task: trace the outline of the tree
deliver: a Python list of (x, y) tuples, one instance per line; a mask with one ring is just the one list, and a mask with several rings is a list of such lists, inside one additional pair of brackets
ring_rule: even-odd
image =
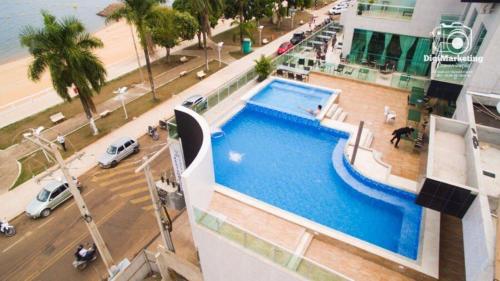
[(260, 20), (264, 18), (265, 17), (271, 17), (272, 15), (272, 9), (274, 4), (274, 0), (250, 0), (250, 2), (247, 9), (248, 13), (248, 18), (253, 18), (253, 16), (256, 20), (257, 25), (260, 25)]
[(34, 81), (39, 81), (43, 73), (48, 69), (50, 73), (53, 86), (59, 96), (69, 103), (72, 99), (68, 93), (68, 88), (73, 88), (78, 95), (86, 115), (93, 130), (94, 135), (99, 134), (93, 119), (92, 113), (96, 113), (96, 107), (92, 99), (93, 93), (99, 93), (106, 80), (106, 71), (100, 59), (93, 53), (94, 49), (103, 47), (102, 41), (86, 32), (82, 23), (74, 17), (67, 17), (58, 21), (52, 14), (42, 10), (43, 28), (37, 28), (30, 26), (25, 26), (20, 35), (21, 45), (28, 48), (34, 59), (28, 70), (28, 77)]
[(207, 42), (207, 37), (210, 33), (210, 15), (214, 15), (218, 13), (223, 10), (223, 5), (221, 0), (187, 0), (189, 1), (194, 13), (201, 16), (201, 24), (200, 26), (203, 39), (203, 44), (205, 55), (205, 70), (208, 71), (209, 69), (208, 61)]
[[(174, 10), (185, 12), (195, 18), (198, 24), (198, 28), (196, 33), (198, 40), (198, 45), (200, 49), (203, 47), (201, 37), (202, 32), (203, 18), (202, 14), (197, 11), (195, 11), (191, 4), (191, 1), (183, 0), (174, 0), (172, 7)], [(213, 28), (217, 25), (218, 21), (222, 14), (222, 10), (221, 9), (212, 12), (209, 17), (210, 27)]]
[(153, 11), (159, 4), (165, 1), (159, 0), (121, 0), (124, 4), (122, 7), (116, 10), (106, 18), (106, 22), (115, 21), (122, 19), (126, 19), (127, 22), (135, 26), (138, 33), (141, 45), (144, 51), (145, 59), (153, 100), (156, 100), (156, 93), (149, 54), (148, 43), (148, 39), (150, 36), (149, 30), (146, 24), (148, 19), (152, 16)]
[(242, 39), (243, 37), (247, 37), (254, 41), (254, 31), (255, 31), (257, 27), (255, 22), (254, 21), (250, 21), (242, 22), (238, 19), (231, 23), (231, 25), (237, 25), (238, 27), (239, 32), (240, 44), (242, 47)]
[(198, 24), (195, 18), (188, 14), (165, 7), (157, 6), (152, 14), (148, 19), (147, 24), (151, 32), (152, 39), (154, 44), (159, 45), (166, 48), (166, 57), (168, 63), (169, 61), (170, 53), (170, 49), (178, 45), (183, 40), (189, 40), (194, 37), (198, 29)]

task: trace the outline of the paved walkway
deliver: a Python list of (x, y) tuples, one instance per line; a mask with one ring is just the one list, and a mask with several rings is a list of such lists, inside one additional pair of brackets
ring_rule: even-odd
[[(0, 159), (4, 159), (0, 165), (0, 194), (7, 192), (10, 187), (14, 184), (20, 171), (20, 166), (17, 161), (39, 149), (34, 143), (24, 140), (20, 143), (12, 146), (4, 150), (0, 150)], [(204, 64), (204, 54), (203, 50), (178, 50), (172, 54), (181, 55), (185, 55), (194, 57), (187, 62), (158, 75), (154, 78), (156, 87), (158, 88), (179, 77), (179, 73), (183, 71), (190, 71), (199, 67)], [(88, 124), (85, 114), (82, 112), (67, 120), (43, 131), (42, 136), (46, 139), (51, 140), (55, 140), (58, 134), (66, 135)], [(126, 103), (130, 102), (150, 92), (150, 88), (147, 83), (133, 86), (129, 89), (126, 95)], [(97, 112), (121, 110), (121, 101), (115, 98), (113, 98), (97, 105)], [(224, 63), (228, 64), (235, 60), (229, 53), (240, 48), (236, 46), (229, 46), (223, 49), (222, 58), (221, 58)], [(218, 59), (218, 54), (211, 50), (209, 53), (209, 60)], [(100, 118), (97, 113), (96, 119)]]
[[(126, 134), (137, 139), (144, 134), (144, 130), (149, 124), (153, 124), (165, 116), (173, 115), (173, 111), (175, 106), (180, 104), (186, 98), (195, 94), (207, 94), (221, 86), (232, 78), (244, 73), (254, 67), (254, 60), (259, 58), (262, 55), (270, 55), (274, 54), (282, 42), (291, 38), (294, 32), (308, 29), (307, 23), (295, 30), (290, 32), (262, 47), (257, 49), (250, 54), (234, 62), (207, 78), (196, 84), (128, 123), (117, 129), (81, 150), (83, 156), (79, 157), (75, 157), (67, 162), (72, 175), (77, 177), (83, 174), (95, 166), (97, 162), (97, 158), (101, 152), (105, 151), (110, 142)], [(0, 216), (10, 219), (22, 213), (25, 207), (29, 202), (39, 191), (42, 186), (33, 179), (24, 183), (15, 189), (0, 195)], [(318, 16), (317, 21), (321, 21), (327, 16), (327, 12), (330, 5), (319, 10), (310, 12)], [(60, 171), (53, 172), (52, 178), (61, 177)]]
[[(30, 116), (34, 114), (56, 105), (62, 102), (62, 100), (55, 92), (52, 88), (51, 88), (35, 93), (31, 96), (7, 106), (0, 107), (0, 128)], [(107, 80), (110, 81), (136, 69), (137, 69), (137, 59), (134, 53), (130, 56), (117, 63), (106, 66), (107, 74)], [(222, 21), (222, 19), (212, 31), (214, 35), (235, 27), (230, 25), (230, 21)], [(197, 44), (196, 36), (194, 39), (182, 42), (181, 44), (172, 49), (172, 53), (194, 44)], [(162, 48), (157, 50), (158, 58), (159, 58), (165, 55), (165, 50)], [(145, 61), (143, 52), (139, 50), (141, 65), (145, 65)]]

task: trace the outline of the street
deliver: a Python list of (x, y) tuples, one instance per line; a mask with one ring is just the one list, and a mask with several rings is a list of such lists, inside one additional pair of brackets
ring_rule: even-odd
[[(148, 136), (140, 138), (141, 151), (119, 163), (117, 167), (105, 170), (95, 167), (79, 178), (83, 185), (82, 194), (116, 264), (125, 258), (130, 259), (157, 236), (159, 232), (144, 174), (133, 172), (139, 166), (144, 155), (150, 155), (157, 151), (166, 140), (166, 133), (162, 130), (160, 140), (155, 142)], [(55, 209), (49, 217), (34, 220), (22, 215), (11, 221), (18, 233), (12, 238), (0, 237), (0, 280), (100, 280), (106, 278), (107, 272), (103, 263), (99, 258), (83, 271), (77, 271), (72, 265), (74, 253), (78, 244), (92, 243), (89, 233), (72, 198)], [(161, 173), (171, 169), (170, 157), (167, 150), (153, 163), (152, 168), (156, 180)], [(170, 216), (173, 218), (179, 213), (169, 209)], [(103, 152), (94, 152), (98, 155)]]

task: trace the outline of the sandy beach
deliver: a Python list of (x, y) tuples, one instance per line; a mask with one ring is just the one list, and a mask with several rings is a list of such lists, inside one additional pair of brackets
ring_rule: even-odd
[[(27, 76), (28, 67), (32, 60), (32, 56), (19, 59), (0, 65), (0, 83), (2, 86), (0, 89), (0, 108), (13, 103), (27, 97), (35, 95), (40, 92), (52, 87), (48, 71), (46, 72), (42, 79), (36, 83), (30, 80)], [(134, 46), (133, 48), (130, 26), (123, 21), (110, 24), (100, 30), (94, 33), (98, 37), (104, 42), (104, 48), (96, 50), (96, 53), (107, 67), (135, 56)]]

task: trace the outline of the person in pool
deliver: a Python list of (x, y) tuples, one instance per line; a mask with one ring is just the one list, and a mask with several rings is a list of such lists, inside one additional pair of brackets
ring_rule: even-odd
[(322, 108), (322, 105), (318, 105), (316, 109), (315, 110), (311, 109), (307, 109), (306, 111), (312, 115), (316, 116), (317, 115), (321, 112)]

